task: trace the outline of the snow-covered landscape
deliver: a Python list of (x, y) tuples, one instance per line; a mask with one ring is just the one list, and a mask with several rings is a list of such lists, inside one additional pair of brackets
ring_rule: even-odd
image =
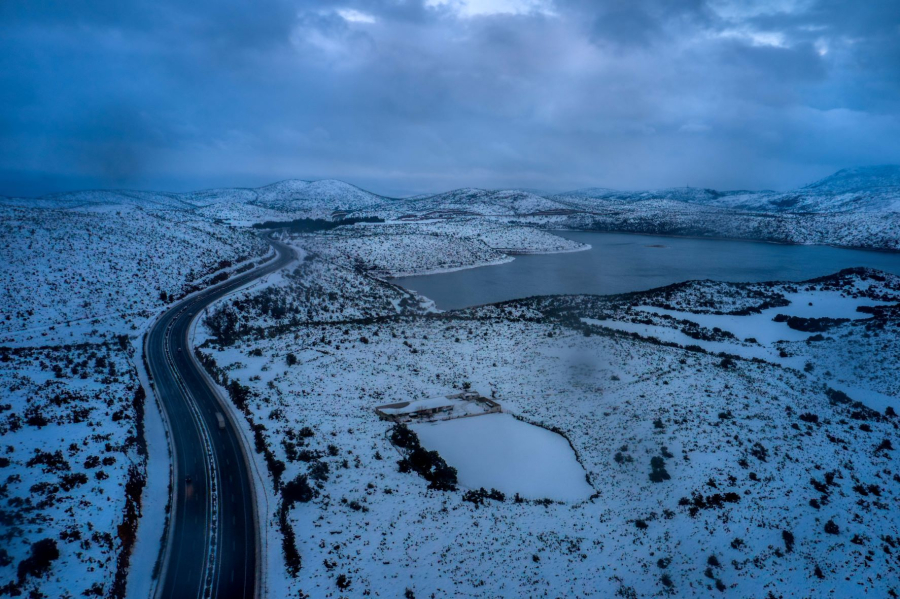
[[(620, 295), (549, 295), (441, 312), (433, 299), (396, 284), (395, 277), (501, 267), (523, 255), (592, 251), (590, 245), (558, 236), (553, 230), (646, 232), (900, 250), (900, 168), (851, 169), (790, 193), (677, 190), (622, 192), (595, 189), (561, 194), (466, 189), (407, 199), (386, 198), (337, 181), (288, 181), (256, 189), (224, 189), (191, 193), (83, 192), (38, 198), (0, 198), (3, 290), (0, 329), (0, 435), (5, 547), (0, 554), (0, 592), (53, 596), (125, 596), (130, 561), (155, 562), (165, 554), (130, 555), (136, 539), (142, 549), (165, 537), (161, 518), (141, 520), (147, 474), (160, 467), (146, 448), (144, 412), (159, 409), (143, 373), (141, 338), (167, 308), (216, 283), (225, 283), (272, 261), (269, 232), (295, 253), (287, 266), (202, 308), (188, 348), (210, 375), (262, 473), (253, 484), (263, 501), (261, 524), (269, 596), (349, 597), (690, 596), (889, 596), (900, 591), (900, 470), (897, 466), (900, 382), (892, 365), (900, 361), (900, 276), (862, 267), (811, 280), (742, 283), (702, 280)], [(474, 390), (498, 405), (497, 410), (446, 409), (444, 397)], [(406, 424), (375, 408), (400, 402), (422, 411)]]
[(629, 599), (665, 597), (759, 599), (900, 598), (900, 12), (897, 0), (314, 0), (125, 2), (2, 0), (0, 21), (0, 599)]

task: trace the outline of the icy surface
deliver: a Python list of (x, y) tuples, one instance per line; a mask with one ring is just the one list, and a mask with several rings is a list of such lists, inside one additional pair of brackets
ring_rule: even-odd
[(551, 499), (565, 501), (586, 500), (594, 491), (586, 481), (584, 472), (567, 441), (558, 434), (518, 420), (507, 414), (486, 415), (411, 426), (427, 449), (437, 450), (448, 463), (459, 471), (460, 484), (471, 489), (495, 488), (509, 495), (517, 494), (530, 499)]

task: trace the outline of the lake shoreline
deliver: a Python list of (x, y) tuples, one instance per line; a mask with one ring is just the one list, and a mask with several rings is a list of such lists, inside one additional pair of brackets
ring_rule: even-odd
[(544, 230), (555, 233), (573, 232), (578, 233), (593, 233), (664, 237), (669, 238), (740, 242), (755, 243), (791, 247), (826, 247), (845, 250), (884, 253), (900, 255), (900, 249), (884, 248), (865, 246), (847, 246), (836, 244), (828, 244), (798, 243), (786, 241), (769, 240), (748, 238), (717, 236), (681, 235), (670, 233), (652, 233), (621, 230), (612, 230), (577, 228), (549, 228)]
[(500, 263), (504, 268), (490, 270), (477, 267), (461, 268), (449, 273), (423, 274), (392, 278), (391, 282), (431, 299), (439, 310), (448, 311), (536, 296), (563, 295), (618, 295), (649, 290), (691, 280), (710, 280), (735, 283), (798, 282), (832, 274), (847, 268), (863, 266), (900, 275), (900, 252), (778, 242), (584, 230), (554, 229), (553, 234), (577, 243), (591, 246), (589, 251), (521, 255), (521, 260), (507, 260)]

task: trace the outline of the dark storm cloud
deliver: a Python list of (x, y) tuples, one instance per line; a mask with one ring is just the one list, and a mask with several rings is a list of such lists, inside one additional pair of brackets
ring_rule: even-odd
[(665, 42), (671, 35), (684, 34), (686, 30), (695, 31), (697, 27), (707, 25), (711, 17), (711, 12), (702, 0), (684, 0), (680, 2), (668, 2), (664, 0), (611, 0), (603, 3), (582, 3), (591, 27), (592, 39), (600, 44), (625, 47), (646, 46)]
[(181, 189), (223, 185), (256, 185), (287, 177), (338, 177), (386, 193), (417, 192), (465, 185), (564, 188), (592, 185), (638, 188), (689, 184), (721, 187), (791, 187), (848, 165), (900, 162), (900, 13), (893, 1), (859, 3), (805, 0), (742, 2), (735, 0), (455, 0), (443, 1), (221, 0), (130, 2), (13, 0), (0, 4), (0, 194), (35, 194), (75, 187), (137, 187)]

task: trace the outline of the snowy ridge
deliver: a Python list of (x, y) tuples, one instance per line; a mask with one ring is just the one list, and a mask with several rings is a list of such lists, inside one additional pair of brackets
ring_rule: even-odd
[[(501, 190), (462, 188), (442, 193), (399, 199), (387, 198), (337, 180), (287, 180), (255, 189), (219, 189), (177, 194), (133, 191), (90, 191), (51, 195), (40, 198), (0, 198), (0, 206), (83, 210), (121, 210), (135, 208), (149, 210), (193, 212), (199, 216), (242, 226), (264, 221), (300, 218), (339, 219), (348, 216), (374, 216), (390, 220), (446, 219), (474, 217), (529, 218), (535, 225), (575, 213), (582, 223), (595, 216), (623, 230), (630, 230), (627, 223), (635, 217), (666, 220), (666, 212), (674, 208), (687, 216), (714, 213), (723, 224), (711, 227), (725, 229), (725, 222), (734, 214), (753, 221), (754, 232), (743, 233), (745, 237), (793, 242), (788, 236), (772, 228), (770, 221), (792, 220), (801, 237), (826, 237), (825, 243), (842, 244), (841, 236), (834, 236), (824, 217), (853, 214), (862, 222), (884, 215), (892, 218), (900, 212), (900, 166), (848, 168), (802, 188), (787, 192), (761, 191), (723, 191), (690, 187), (640, 191), (625, 191), (602, 188), (591, 188), (549, 195), (519, 189)], [(863, 246), (896, 248), (896, 244), (884, 245), (879, 241)], [(819, 220), (800, 219), (818, 215)], [(568, 226), (591, 226), (570, 222)]]
[(353, 212), (388, 200), (344, 182), (333, 180), (310, 181), (288, 180), (255, 190), (259, 196), (252, 202), (260, 206), (286, 213), (301, 212), (323, 218), (331, 218), (332, 212), (337, 211)]
[(829, 213), (851, 211), (884, 212), (900, 213), (900, 166), (882, 166), (845, 169), (821, 180), (796, 190), (786, 192), (764, 191), (722, 191), (690, 187), (665, 189), (652, 191), (621, 191), (599, 188), (579, 190), (551, 196), (560, 202), (573, 202), (583, 209), (611, 204), (624, 205), (647, 201), (677, 201), (691, 204), (751, 212), (794, 213)]
[(880, 166), (843, 169), (832, 175), (808, 185), (802, 189), (806, 190), (814, 190), (841, 193), (889, 187), (900, 187), (900, 165), (882, 165)]

